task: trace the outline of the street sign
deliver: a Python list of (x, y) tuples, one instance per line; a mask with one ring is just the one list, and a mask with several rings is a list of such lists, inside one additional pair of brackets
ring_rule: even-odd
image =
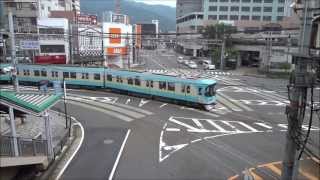
[(39, 42), (37, 41), (24, 40), (20, 41), (20, 49), (29, 50), (35, 49), (39, 49)]

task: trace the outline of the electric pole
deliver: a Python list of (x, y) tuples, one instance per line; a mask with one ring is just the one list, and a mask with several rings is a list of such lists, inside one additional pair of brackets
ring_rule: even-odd
[(221, 48), (221, 54), (220, 59), (221, 57), (220, 62), (220, 68), (223, 72), (224, 66), (224, 61), (225, 47), (225, 36), (223, 35), (222, 43)]
[[(313, 11), (320, 7), (316, 7), (315, 6), (317, 0), (304, 0), (299, 4), (295, 4), (294, 9), (303, 11), (300, 16), (301, 22), (300, 35), (299, 50), (299, 54), (295, 58), (295, 65), (296, 63), (295, 71), (292, 73), (288, 87), (290, 104), (286, 108), (286, 112), (288, 116), (288, 130), (286, 136), (286, 143), (283, 162), (282, 173), (282, 180), (289, 180), (297, 178), (297, 173), (299, 169), (299, 162), (297, 154), (297, 150), (300, 150), (301, 134), (302, 129), (301, 128), (304, 119), (306, 106), (307, 102), (307, 94), (308, 88), (312, 83), (310, 76), (308, 74), (308, 68), (311, 64), (309, 64), (311, 58), (310, 57), (309, 51), (311, 36), (312, 25)], [(316, 5), (320, 6), (320, 4)]]
[(11, 60), (13, 68), (12, 72), (12, 78), (14, 89), (17, 92), (19, 92), (19, 88), (17, 76), (17, 70), (16, 51), (15, 36), (14, 32), (13, 17), (12, 12), (10, 6), (8, 9), (8, 17), (9, 27), (11, 39)]

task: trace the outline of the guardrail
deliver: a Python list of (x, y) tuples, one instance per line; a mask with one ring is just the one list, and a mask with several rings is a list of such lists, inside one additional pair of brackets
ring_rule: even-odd
[[(24, 138), (18, 137), (17, 140), (19, 156), (34, 156), (45, 155), (45, 157), (48, 153), (47, 150), (47, 140), (39, 139)], [(0, 156), (9, 156), (13, 157), (14, 155), (13, 137), (9, 136), (0, 136)]]

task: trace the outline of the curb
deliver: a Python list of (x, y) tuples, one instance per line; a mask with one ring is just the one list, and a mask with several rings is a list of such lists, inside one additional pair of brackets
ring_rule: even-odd
[[(80, 122), (79, 122), (73, 117), (71, 117), (71, 118), (73, 122), (71, 130), (72, 130), (72, 137), (69, 138), (69, 140), (63, 148), (59, 156), (56, 157), (56, 158), (49, 167), (43, 174), (36, 178), (36, 180), (45, 180), (49, 179), (56, 180), (60, 179), (60, 178), (72, 160), (79, 150), (82, 144), (84, 137), (84, 130)], [(71, 148), (77, 146), (73, 152), (70, 152)], [(80, 140), (79, 145), (75, 144), (76, 140)], [(72, 154), (68, 159), (67, 155), (68, 153), (72, 153)], [(58, 168), (64, 163), (64, 159), (66, 162), (63, 166), (62, 168)]]

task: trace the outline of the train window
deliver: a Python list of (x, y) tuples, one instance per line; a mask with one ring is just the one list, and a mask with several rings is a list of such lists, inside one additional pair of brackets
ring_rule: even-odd
[(190, 88), (189, 84), (186, 88), (186, 92), (189, 93), (190, 93)]
[(146, 83), (146, 87), (149, 87), (149, 81), (147, 79)]
[(69, 72), (63, 72), (63, 78), (69, 78)]
[(17, 67), (17, 75), (19, 75), (19, 69)]
[(137, 78), (136, 76), (135, 81), (135, 85), (140, 86), (141, 84), (141, 82), (138, 76)]
[(94, 80), (100, 80), (100, 74), (94, 74)]
[(202, 88), (198, 88), (198, 95), (202, 95)]
[(165, 91), (166, 87), (166, 82), (162, 81), (159, 81), (159, 89), (164, 89)]
[(30, 70), (27, 70), (27, 75), (30, 76)]
[(168, 90), (171, 91), (175, 91), (175, 83), (169, 82), (168, 83)]
[(39, 70), (34, 70), (34, 76), (40, 76), (40, 74)]
[(47, 75), (47, 71), (43, 70), (41, 72), (41, 76), (42, 76), (46, 77)]
[(76, 72), (71, 72), (70, 74), (70, 78), (76, 79)]
[(107, 76), (107, 80), (110, 81), (112, 81), (112, 75), (108, 74)]
[(181, 92), (184, 93), (185, 93), (185, 87), (186, 89), (185, 85), (182, 85), (181, 88)]
[(150, 87), (153, 88), (153, 81), (151, 79), (150, 83)]
[(55, 77), (55, 72), (53, 70), (51, 73), (51, 77)]
[(216, 95), (215, 94), (215, 86), (213, 85), (208, 86), (205, 90), (205, 96), (209, 96), (208, 97)]
[(24, 69), (23, 71), (23, 75), (26, 76), (28, 75), (28, 71)]
[(123, 83), (123, 81), (121, 77), (119, 75), (118, 77), (117, 75), (116, 80), (118, 83)]
[(52, 71), (51, 74), (52, 77), (58, 77), (58, 72), (56, 71)]
[(89, 74), (87, 73), (82, 73), (82, 77), (80, 78), (85, 79), (89, 79)]
[(132, 78), (128, 78), (128, 80), (127, 78), (128, 84), (132, 85), (133, 83), (133, 79)]

